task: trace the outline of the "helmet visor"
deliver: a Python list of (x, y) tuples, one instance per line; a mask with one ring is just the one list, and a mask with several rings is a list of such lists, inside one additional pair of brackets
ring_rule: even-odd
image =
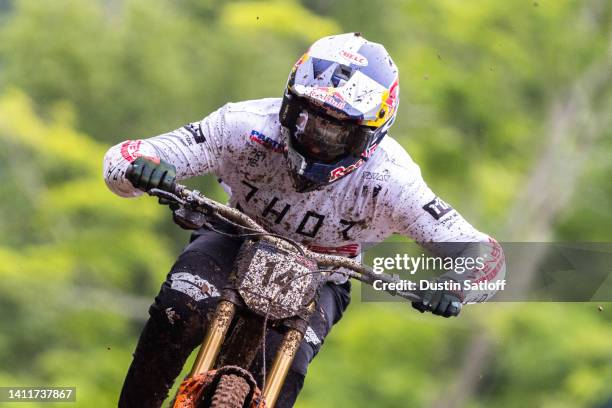
[(296, 149), (305, 157), (325, 163), (329, 163), (351, 154), (361, 154), (367, 143), (367, 133), (365, 129), (355, 124), (340, 120), (327, 115), (321, 112), (314, 112), (308, 109), (304, 109), (298, 114), (295, 124), (295, 130), (293, 133), (293, 143)]

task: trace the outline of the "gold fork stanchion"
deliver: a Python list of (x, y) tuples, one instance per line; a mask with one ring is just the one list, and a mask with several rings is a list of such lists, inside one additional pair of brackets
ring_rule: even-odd
[(205, 338), (199, 351), (195, 362), (189, 375), (190, 377), (207, 372), (212, 368), (223, 343), (229, 327), (235, 315), (236, 307), (233, 303), (222, 300), (218, 304), (213, 319), (210, 323)]
[(266, 408), (273, 408), (279, 395), (289, 369), (303, 338), (302, 332), (295, 329), (290, 329), (285, 335), (277, 353), (263, 391), (264, 400), (266, 404)]

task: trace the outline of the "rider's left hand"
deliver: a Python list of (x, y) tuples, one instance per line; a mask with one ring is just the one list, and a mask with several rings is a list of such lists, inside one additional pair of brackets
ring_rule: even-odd
[(422, 313), (429, 311), (436, 315), (439, 315), (447, 318), (449, 317), (456, 316), (460, 313), (462, 306), (461, 299), (457, 293), (445, 290), (427, 290), (422, 292), (421, 302), (412, 302), (412, 306)]
[(126, 170), (125, 176), (135, 188), (147, 192), (151, 189), (155, 188), (159, 188), (166, 191), (170, 191), (176, 179), (176, 169), (174, 165), (158, 158), (140, 156), (133, 161)]

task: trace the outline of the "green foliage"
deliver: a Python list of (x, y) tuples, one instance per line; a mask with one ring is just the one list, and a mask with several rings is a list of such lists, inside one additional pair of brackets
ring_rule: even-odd
[[(401, 98), (399, 118), (392, 132), (420, 165), (428, 183), (477, 226), (504, 239), (506, 216), (548, 143), (554, 110), (607, 55), (611, 32), (612, 6), (603, 1), (551, 0), (511, 2), (476, 0), (468, 3), (449, 0), (423, 1), (244, 1), (178, 0), (56, 1), (17, 0), (0, 2), (0, 195), (0, 356), (0, 385), (77, 385), (78, 406), (114, 406), (148, 305), (187, 235), (170, 224), (168, 213), (151, 199), (122, 200), (109, 193), (101, 177), (101, 160), (107, 146), (125, 139), (148, 137), (198, 119), (228, 101), (281, 95), (290, 67), (316, 37), (338, 32), (361, 31), (368, 38), (386, 45), (400, 68)], [(491, 304), (469, 307), (460, 318), (448, 320), (415, 313), (407, 305), (359, 303), (357, 288), (352, 305), (312, 365), (298, 407), (339, 406), (429, 406), (445, 394), (465, 363), (464, 356), (473, 333), (488, 332), (495, 352), (468, 407), (592, 407), (609, 397), (611, 319), (607, 304), (600, 313), (594, 304)], [(609, 126), (601, 126), (601, 136), (585, 163), (575, 194), (554, 225), (552, 234), (562, 240), (609, 240), (612, 227)], [(593, 95), (591, 115), (611, 100), (608, 82)], [(191, 181), (218, 199), (224, 198), (212, 177)]]
[(12, 90), (0, 97), (0, 169), (3, 200), (0, 204), (2, 215), (0, 249), (0, 272), (3, 282), (0, 288), (1, 318), (0, 359), (3, 363), (0, 373), (3, 384), (23, 384), (76, 385), (79, 389), (79, 403), (83, 406), (108, 406), (113, 405), (137, 332), (129, 320), (145, 315), (144, 309), (129, 313), (118, 313), (133, 297), (142, 308), (142, 302), (136, 295), (152, 296), (172, 260), (166, 249), (165, 238), (156, 233), (162, 214), (151, 200), (119, 201), (107, 190), (101, 177), (100, 166), (105, 149), (61, 120), (62, 114), (47, 122), (39, 120), (33, 112), (30, 101), (23, 93)]

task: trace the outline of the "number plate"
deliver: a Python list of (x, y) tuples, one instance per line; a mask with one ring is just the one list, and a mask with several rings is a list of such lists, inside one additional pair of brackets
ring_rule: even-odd
[(317, 268), (316, 263), (299, 255), (299, 254), (286, 251), (266, 242), (246, 242), (242, 247), (236, 261), (237, 271), (237, 289), (250, 310), (262, 315), (268, 314), (270, 319), (282, 319), (303, 314), (307, 305), (313, 300), (319, 285), (322, 281), (322, 275), (314, 272)]

